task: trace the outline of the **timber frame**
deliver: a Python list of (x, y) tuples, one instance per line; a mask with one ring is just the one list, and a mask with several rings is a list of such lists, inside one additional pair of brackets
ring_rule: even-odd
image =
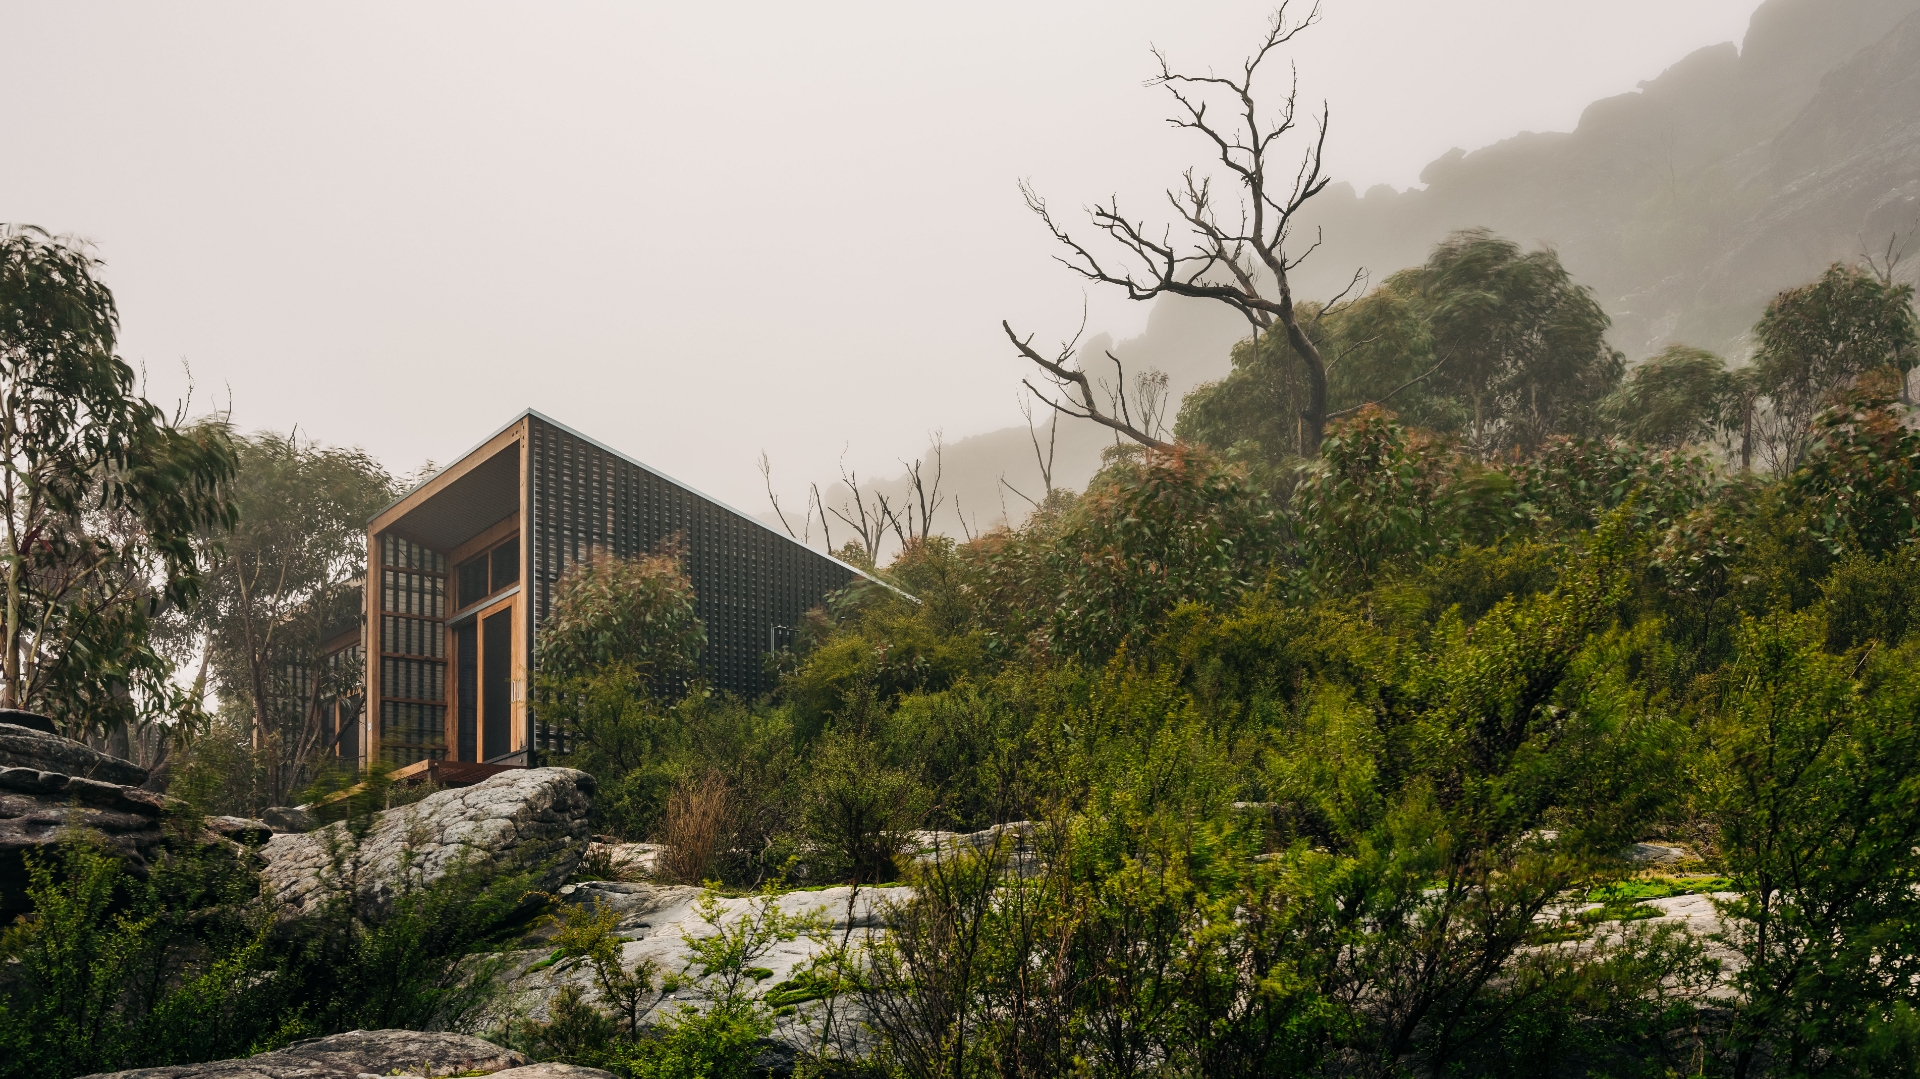
[[(364, 620), (365, 690), (357, 733), (336, 743), (363, 769), (377, 761), (406, 768), (426, 762), (505, 766), (537, 764), (547, 753), (566, 752), (566, 732), (541, 722), (530, 702), (538, 635), (554, 586), (567, 567), (603, 554), (626, 557), (676, 543), (683, 551), (708, 639), (700, 676), (712, 687), (749, 697), (768, 690), (765, 654), (787, 648), (803, 614), (866, 574), (532, 410), (526, 411), (374, 516), (368, 524)], [(670, 695), (685, 686), (661, 686)]]

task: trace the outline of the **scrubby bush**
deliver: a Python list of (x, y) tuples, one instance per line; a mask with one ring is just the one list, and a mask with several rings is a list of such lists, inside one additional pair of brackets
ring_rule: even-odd
[(67, 840), (52, 859), (29, 854), (31, 910), (0, 937), (0, 1076), (51, 1076), (202, 1061), (269, 1050), (301, 1038), (354, 1029), (472, 1029), (493, 991), (494, 962), (475, 956), (528, 914), (526, 899), (539, 867), (458, 869), (429, 885), (400, 887), (388, 916), (369, 923), (342, 894), (316, 915), (283, 925), (272, 899), (260, 895), (258, 874), (244, 861), (218, 849), (183, 845), (161, 856), (145, 878), (130, 873), (112, 854), (78, 837)]

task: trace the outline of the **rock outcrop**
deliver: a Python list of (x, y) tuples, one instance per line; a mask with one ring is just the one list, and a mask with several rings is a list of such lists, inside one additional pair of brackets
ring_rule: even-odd
[(303, 834), (275, 834), (261, 850), (267, 862), (262, 885), (280, 900), (289, 918), (313, 913), (339, 891), (350, 889), (361, 916), (376, 920), (390, 913), (395, 896), (408, 887), (429, 884), (462, 865), (486, 863), (542, 869), (539, 886), (552, 891), (568, 878), (581, 861), (589, 838), (588, 814), (595, 781), (586, 773), (564, 767), (506, 771), (472, 786), (435, 793), (413, 804), (381, 812), (358, 843), (343, 822)]
[(651, 877), (657, 872), (659, 860), (666, 850), (664, 844), (621, 841), (608, 836), (595, 835), (587, 848), (586, 861), (588, 869), (603, 867), (625, 880)]
[(43, 729), (8, 720), (39, 719), (27, 713), (8, 712), (5, 719), (0, 719), (0, 767), (26, 768), (121, 786), (139, 786), (147, 780), (146, 770), (131, 762), (105, 754), (86, 745)]
[(542, 1073), (524, 1069), (528, 1063), (523, 1055), (474, 1037), (449, 1033), (433, 1033), (398, 1030), (355, 1031), (298, 1043), (277, 1051), (254, 1056), (198, 1064), (136, 1069), (93, 1076), (84, 1079), (219, 1079), (359, 1079), (363, 1076), (519, 1075), (535, 1079)]
[(24, 856), (29, 850), (48, 853), (75, 832), (90, 837), (121, 860), (126, 871), (143, 878), (160, 850), (171, 844), (206, 845), (234, 841), (248, 845), (264, 842), (270, 831), (261, 821), (219, 816), (204, 822), (205, 828), (190, 830), (184, 821), (170, 825), (166, 820), (170, 799), (140, 788), (147, 774), (134, 764), (101, 753), (80, 743), (23, 723), (38, 718), (25, 713), (5, 712), (0, 715), (22, 722), (0, 722), (0, 925), (26, 909)]

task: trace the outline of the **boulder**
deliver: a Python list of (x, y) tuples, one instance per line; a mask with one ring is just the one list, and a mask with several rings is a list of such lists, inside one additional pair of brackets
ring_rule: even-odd
[(309, 833), (275, 833), (260, 850), (267, 863), (262, 885), (279, 899), (288, 918), (314, 913), (335, 894), (351, 889), (358, 912), (374, 921), (390, 913), (395, 895), (407, 887), (429, 884), (465, 863), (491, 863), (514, 867), (544, 867), (538, 887), (553, 891), (573, 873), (584, 853), (589, 837), (588, 817), (595, 780), (586, 773), (565, 767), (505, 771), (474, 785), (435, 793), (413, 804), (380, 812), (357, 844), (343, 821)]
[(309, 809), (303, 806), (296, 807), (270, 807), (263, 811), (262, 818), (275, 832), (304, 833), (313, 831), (319, 827), (319, 821)]
[[(1038, 844), (1042, 825), (1032, 821), (1017, 821), (994, 825), (971, 834), (932, 830), (919, 830), (906, 833), (905, 853), (918, 865), (930, 864), (957, 854), (983, 853), (997, 849), (1003, 859), (1002, 874), (1030, 877), (1039, 871), (1041, 864)], [(1236, 808), (1256, 803), (1235, 803)]]
[(359, 1079), (363, 1076), (429, 1076), (510, 1074), (528, 1063), (524, 1055), (467, 1035), (396, 1030), (355, 1031), (301, 1042), (271, 1053), (199, 1064), (136, 1069), (91, 1076), (83, 1079), (333, 1079)]
[(1629, 863), (1637, 867), (1655, 866), (1683, 862), (1692, 859), (1692, 855), (1685, 847), (1669, 844), (1649, 842), (1636, 842), (1626, 849), (1624, 856)]
[(206, 828), (213, 833), (247, 846), (257, 846), (265, 843), (275, 831), (267, 822), (255, 819), (230, 816), (213, 816), (205, 819)]
[[(702, 917), (698, 904), (704, 890), (694, 886), (595, 881), (564, 886), (558, 894), (563, 903), (608, 908), (620, 916), (614, 930), (624, 940), (620, 960), (627, 971), (651, 962), (659, 976), (686, 973), (699, 977), (687, 942), (716, 932)], [(854, 890), (845, 886), (780, 894), (775, 903), (785, 915), (817, 915), (822, 932), (817, 940), (806, 936), (776, 943), (753, 963), (767, 972), (760, 982), (762, 991), (779, 987), (829, 947), (848, 939), (857, 944), (883, 929), (888, 905), (910, 899), (911, 890), (899, 886)], [(579, 987), (587, 1001), (599, 1003), (601, 993), (590, 967), (580, 962), (554, 962), (549, 940), (557, 925), (547, 922), (500, 956), (500, 994), (482, 1024), (496, 1026), (513, 1021), (548, 1021), (551, 1001), (567, 984)], [(772, 1034), (761, 1044), (755, 1066), (777, 1075), (790, 1074), (803, 1053), (814, 1051), (824, 1002), (814, 999), (780, 1011)], [(843, 996), (836, 1004), (835, 1041), (837, 1049), (856, 1055), (872, 1049), (859, 1000)], [(681, 1005), (706, 1006), (700, 989), (684, 987), (650, 1001), (641, 1024), (656, 1023), (674, 1016)], [(760, 900), (750, 897), (718, 897), (719, 924), (728, 927), (753, 910)]]
[(599, 1069), (582, 1066), (556, 1063), (538, 1063), (493, 1074), (503, 1079), (618, 1079), (613, 1073)]
[[(0, 767), (20, 767), (125, 786), (139, 786), (147, 780), (146, 770), (131, 762), (103, 753), (77, 741), (63, 737), (46, 729), (26, 726), (0, 718)], [(11, 712), (10, 716), (17, 721), (30, 714)]]
[(616, 879), (629, 880), (648, 878), (657, 872), (659, 860), (666, 848), (663, 844), (621, 841), (612, 837), (596, 835), (588, 845), (585, 859), (588, 868), (602, 868), (610, 872)]
[(51, 718), (41, 714), (17, 709), (0, 708), (0, 724), (11, 724), (57, 736), (58, 730)]

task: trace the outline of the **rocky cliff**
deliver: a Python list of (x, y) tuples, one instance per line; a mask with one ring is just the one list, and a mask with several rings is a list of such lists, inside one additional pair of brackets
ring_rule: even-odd
[[(1891, 233), (1920, 231), (1920, 0), (1767, 0), (1756, 9), (1744, 40), (1698, 50), (1630, 93), (1593, 102), (1570, 132), (1526, 132), (1471, 152), (1457, 149), (1428, 165), (1416, 189), (1330, 187), (1316, 202), (1302, 232), (1322, 228), (1325, 243), (1297, 273), (1296, 292), (1305, 298), (1331, 296), (1362, 266), (1375, 280), (1424, 260), (1433, 245), (1454, 230), (1482, 225), (1524, 244), (1549, 243), (1615, 320), (1611, 340), (1633, 362), (1678, 341), (1740, 357), (1748, 331), (1773, 293), (1815, 278), (1827, 264), (1884, 247)], [(1246, 334), (1243, 319), (1203, 301), (1161, 299), (1142, 335), (1110, 346), (1132, 368), (1159, 367), (1177, 393), (1227, 373), (1229, 345)], [(1014, 428), (973, 437), (948, 448), (944, 490), (961, 492), (972, 530), (998, 516), (1002, 500), (1017, 520), (1025, 504), (995, 489), (1002, 473), (1018, 484), (1038, 484), (1026, 429)], [(1111, 435), (1081, 422), (1062, 431), (1056, 480), (1082, 486)], [(1087, 363), (1105, 365), (1103, 336), (1082, 354)], [(958, 520), (948, 517), (943, 527), (959, 536)]]

